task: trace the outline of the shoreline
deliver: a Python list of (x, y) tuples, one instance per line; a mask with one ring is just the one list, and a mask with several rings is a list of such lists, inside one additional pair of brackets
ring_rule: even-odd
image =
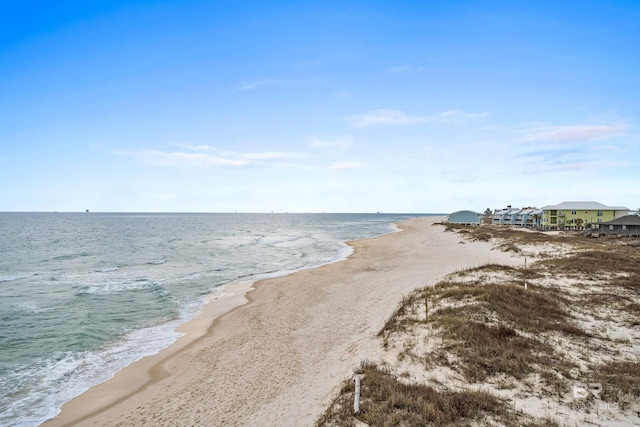
[[(389, 232), (355, 240), (345, 241), (343, 248), (338, 251), (336, 258), (321, 264), (312, 265), (293, 270), (286, 270), (269, 273), (262, 273), (237, 279), (215, 289), (223, 294), (216, 296), (212, 293), (203, 303), (193, 317), (178, 325), (173, 331), (180, 335), (175, 341), (155, 354), (143, 357), (130, 363), (114, 373), (112, 377), (89, 388), (79, 395), (64, 403), (56, 416), (39, 423), (38, 426), (74, 425), (103, 412), (125, 400), (138, 391), (143, 390), (172, 374), (162, 368), (160, 364), (208, 334), (218, 318), (251, 301), (249, 294), (262, 282), (289, 276), (301, 272), (348, 260), (354, 253), (354, 242), (367, 240), (403, 231), (396, 223), (392, 223)], [(103, 384), (117, 382), (114, 386), (123, 387), (123, 396), (114, 400), (113, 393), (108, 392), (102, 396), (96, 392), (104, 389)], [(70, 422), (64, 421), (63, 412), (88, 412), (86, 408), (96, 408), (93, 412), (77, 417), (72, 414)], [(98, 394), (90, 399), (88, 405), (82, 397), (89, 392)], [(117, 377), (127, 377), (114, 380)], [(344, 254), (345, 249), (349, 252)], [(78, 399), (77, 408), (75, 403)]]
[[(81, 393), (62, 404), (62, 408), (95, 387), (112, 380), (119, 372), (144, 359), (157, 356), (164, 351), (175, 346), (178, 350), (196, 340), (205, 333), (209, 325), (214, 319), (239, 306), (247, 303), (246, 294), (253, 290), (253, 284), (270, 279), (284, 277), (305, 270), (318, 268), (326, 265), (347, 260), (353, 253), (353, 246), (349, 243), (353, 240), (348, 240), (343, 242), (333, 258), (324, 262), (290, 269), (260, 273), (256, 273), (239, 277), (232, 281), (227, 282), (214, 288), (209, 295), (205, 296), (196, 310), (189, 316), (172, 328), (171, 332), (177, 336), (170, 344), (153, 354), (144, 355), (128, 363), (112, 373), (111, 377), (88, 387)], [(352, 241), (369, 239), (401, 231), (397, 226), (397, 223), (390, 223), (387, 232), (358, 239)], [(37, 425), (44, 425), (59, 417), (61, 408), (55, 408), (59, 413), (47, 419), (39, 421)], [(202, 321), (203, 325), (195, 326)], [(182, 328), (187, 328), (187, 334)]]
[[(340, 382), (364, 357), (374, 357), (378, 350), (372, 338), (405, 293), (460, 268), (485, 263), (490, 246), (480, 243), (461, 245), (459, 237), (433, 226), (442, 217), (419, 217), (397, 224), (402, 233), (394, 232), (346, 243), (354, 249), (347, 257), (323, 265), (253, 282), (239, 282), (231, 285), (232, 295), (209, 301), (193, 319), (179, 326), (175, 331), (184, 334), (171, 345), (155, 355), (143, 358), (122, 369), (109, 380), (94, 387), (64, 405), (59, 416), (40, 424), (44, 427), (66, 425), (107, 425), (149, 423), (168, 425), (180, 422), (214, 425), (233, 423), (245, 426), (256, 422), (312, 424), (322, 412)], [(419, 249), (426, 243), (426, 255), (436, 259), (427, 260), (437, 272), (425, 270)], [(507, 255), (489, 252), (489, 258), (499, 258), (504, 262), (510, 262)], [(410, 279), (407, 283), (395, 283), (405, 276)], [(463, 255), (456, 259), (447, 258), (446, 254)], [(354, 331), (343, 329), (353, 323)], [(418, 272), (427, 276), (421, 279), (414, 274)], [(416, 271), (405, 273), (406, 266)], [(316, 383), (305, 392), (308, 383)], [(298, 396), (306, 392), (302, 403)], [(350, 288), (349, 283), (361, 289)]]
[[(137, 392), (145, 389), (170, 375), (161, 365), (165, 361), (208, 334), (216, 319), (249, 302), (247, 294), (254, 290), (254, 285), (259, 281), (241, 280), (224, 285), (223, 293), (232, 291), (217, 298), (212, 298), (203, 304), (193, 318), (177, 326), (174, 332), (181, 335), (171, 344), (157, 353), (137, 360), (119, 370), (109, 379), (92, 387), (64, 404), (57, 416), (41, 423), (40, 426), (59, 425), (75, 425), (82, 422), (86, 419), (97, 415), (126, 400)], [(113, 393), (112, 387), (117, 387), (119, 392)], [(65, 412), (71, 413), (67, 422)], [(84, 397), (90, 393), (91, 397)], [(116, 399), (117, 394), (122, 396)]]

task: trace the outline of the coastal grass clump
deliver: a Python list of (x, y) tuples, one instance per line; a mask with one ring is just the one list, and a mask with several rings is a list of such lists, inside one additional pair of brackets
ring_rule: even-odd
[(561, 271), (565, 274), (581, 274), (592, 275), (598, 273), (636, 273), (640, 272), (640, 253), (638, 249), (619, 246), (612, 246), (594, 250), (594, 249), (578, 252), (565, 257), (552, 259), (543, 264), (548, 271), (557, 270)]
[(501, 273), (510, 275), (512, 280), (519, 278), (530, 278), (539, 277), (539, 273), (537, 271), (530, 268), (518, 268), (502, 264), (490, 263), (477, 267), (464, 270), (460, 273), (464, 276), (471, 276), (486, 275), (492, 273)]
[(623, 408), (633, 402), (637, 402), (640, 397), (640, 362), (636, 361), (623, 360), (621, 361), (616, 361), (596, 366), (589, 375), (593, 382), (601, 383), (602, 387), (602, 392), (598, 395), (603, 401), (617, 403)]
[[(397, 307), (387, 320), (382, 328), (377, 335), (379, 337), (383, 337), (387, 336), (389, 332), (393, 331), (398, 332), (405, 332), (412, 326), (419, 322), (419, 321), (414, 314), (415, 307), (418, 303), (419, 295), (414, 292), (403, 297)], [(389, 344), (385, 338), (384, 345), (385, 347)]]
[[(526, 291), (522, 286), (511, 284), (494, 284), (470, 286), (453, 283), (446, 283), (424, 291), (426, 298), (436, 306), (444, 307), (433, 311), (428, 318), (432, 327), (440, 331), (440, 336), (446, 344), (440, 353), (440, 360), (458, 370), (471, 382), (481, 382), (494, 375), (505, 374), (517, 379), (521, 379), (548, 366), (552, 366), (566, 375), (573, 365), (549, 345), (539, 339), (541, 334), (556, 333), (588, 338), (588, 333), (574, 324), (565, 307), (563, 299), (553, 291), (530, 286)], [(445, 355), (455, 355), (454, 360)]]
[(606, 306), (610, 307), (614, 307), (621, 310), (630, 312), (632, 314), (640, 314), (640, 305), (634, 302), (633, 299), (628, 296), (618, 293), (610, 291), (589, 291), (582, 293), (575, 298), (582, 308), (592, 309), (594, 313), (597, 308)]
[(625, 304), (623, 310), (632, 315), (631, 326), (640, 326), (640, 304), (633, 302), (634, 303)]
[[(436, 299), (443, 298), (456, 298), (471, 297), (476, 296), (473, 288), (467, 287), (453, 279), (442, 281), (432, 287), (426, 287), (405, 295), (385, 323), (382, 329), (376, 335), (383, 338), (391, 332), (401, 332), (406, 331), (412, 326), (419, 322), (417, 312), (424, 312), (425, 298), (435, 297)], [(524, 286), (525, 281), (535, 279), (541, 275), (533, 269), (520, 269), (500, 264), (491, 263), (482, 266), (461, 271), (452, 276), (461, 275), (460, 281), (463, 277), (467, 284), (481, 285), (488, 277), (495, 274), (503, 274), (509, 277), (510, 281)], [(439, 289), (440, 292), (433, 293), (433, 289)]]
[[(595, 255), (595, 260), (599, 259), (598, 255), (605, 253), (616, 255), (631, 255), (633, 260), (637, 258), (640, 239), (636, 238), (612, 236), (599, 238), (588, 238), (584, 231), (566, 230), (559, 232), (539, 231), (527, 228), (498, 225), (469, 226), (452, 224), (444, 224), (446, 231), (456, 232), (466, 240), (492, 242), (496, 249), (507, 252), (512, 252), (543, 258), (555, 258), (562, 259), (569, 255), (576, 259), (588, 259), (591, 255)], [(599, 262), (589, 268), (603, 269), (611, 271), (615, 266), (603, 266)], [(593, 252), (583, 257), (584, 252)], [(607, 258), (599, 258), (604, 261)]]
[(393, 338), (416, 328), (427, 328), (442, 341), (442, 347), (422, 356), (424, 366), (444, 365), (460, 373), (471, 383), (478, 383), (499, 375), (505, 375), (521, 380), (531, 374), (549, 371), (543, 378), (553, 392), (559, 395), (568, 389), (566, 379), (577, 366), (545, 341), (544, 337), (556, 334), (574, 338), (587, 339), (593, 336), (575, 323), (567, 307), (572, 303), (559, 290), (530, 283), (526, 290), (523, 282), (541, 277), (538, 271), (493, 264), (483, 266), (457, 273), (434, 286), (417, 290), (405, 297), (380, 331), (384, 347), (388, 348)]
[(520, 379), (534, 371), (534, 365), (549, 363), (549, 358), (540, 352), (552, 350), (547, 346), (541, 348), (536, 340), (521, 336), (513, 329), (503, 325), (491, 326), (478, 322), (456, 319), (454, 313), (448, 313), (442, 320), (444, 330), (443, 335), (447, 335), (450, 341), (445, 350), (455, 355), (455, 359), (452, 363), (443, 354), (441, 360), (455, 369), (459, 366), (466, 379), (472, 382), (484, 382), (488, 377), (501, 373)]
[[(578, 336), (588, 336), (589, 334), (574, 324), (566, 308), (568, 301), (556, 290), (533, 285), (528, 286), (527, 290), (519, 283), (509, 283), (505, 284), (491, 284), (475, 286), (461, 286), (453, 284), (441, 289), (435, 288), (430, 292), (433, 299), (437, 301), (449, 298), (459, 299), (464, 298), (470, 299), (470, 303), (453, 310), (452, 316), (464, 315), (469, 318), (483, 321), (488, 318), (496, 318), (498, 322), (521, 331), (536, 334), (546, 332), (555, 331)], [(443, 315), (441, 312), (435, 315)]]
[(553, 426), (557, 424), (549, 422), (538, 423), (510, 410), (507, 404), (494, 395), (483, 391), (456, 391), (448, 390), (440, 391), (428, 385), (407, 383), (399, 380), (389, 369), (370, 362), (364, 362), (357, 372), (362, 375), (360, 415), (353, 415), (354, 384), (353, 380), (345, 381), (339, 395), (315, 425), (319, 427), (330, 426), (355, 426), (360, 422), (372, 427), (395, 426), (428, 426), (481, 425), (481, 421), (493, 420), (483, 425), (488, 425), (494, 422), (511, 425), (524, 425), (533, 426), (544, 425)]
[[(485, 321), (491, 318), (524, 332), (539, 333), (549, 331), (556, 331), (579, 336), (589, 336), (589, 334), (574, 324), (566, 307), (571, 301), (566, 298), (556, 289), (529, 284), (527, 290), (524, 289), (524, 281), (537, 277), (538, 273), (532, 270), (515, 268), (498, 265), (489, 265), (462, 272), (467, 276), (499, 271), (509, 274), (512, 280), (508, 283), (482, 283), (483, 278), (462, 282), (451, 280), (442, 281), (433, 287), (427, 287), (416, 291), (404, 297), (378, 334), (381, 338), (390, 333), (404, 331), (410, 326), (425, 320), (432, 322), (437, 321), (440, 327), (446, 318), (461, 316), (479, 321)], [(429, 319), (419, 320), (419, 316), (415, 316), (415, 312), (424, 312), (426, 300), (429, 304), (455, 306), (436, 311)]]
[(640, 250), (636, 246), (629, 244), (621, 244), (614, 240), (607, 240), (602, 248), (592, 249), (575, 253), (565, 257), (547, 260), (543, 263), (536, 264), (537, 269), (548, 274), (579, 278), (596, 281), (601, 285), (599, 289), (582, 296), (580, 303), (592, 307), (607, 307), (616, 306), (621, 310), (633, 316), (640, 315), (640, 306), (638, 302), (640, 295)]
[(471, 226), (456, 224), (445, 224), (445, 231), (454, 231), (473, 241), (490, 241), (493, 239), (501, 241), (504, 243), (537, 244), (547, 244), (552, 243), (575, 244), (581, 246), (587, 242), (580, 237), (578, 233), (566, 233), (559, 235), (541, 232), (521, 227), (517, 228), (501, 225), (491, 225)]
[(598, 295), (595, 291), (589, 298), (584, 297), (577, 303), (590, 305), (591, 309), (596, 306), (605, 307), (616, 305), (631, 315), (639, 315), (637, 302), (631, 301), (621, 301), (622, 295), (640, 297), (640, 239), (624, 237), (586, 238), (580, 232), (566, 231), (559, 234), (552, 234), (502, 226), (486, 226), (476, 227), (456, 225), (448, 225), (452, 231), (458, 231), (464, 238), (472, 240), (494, 240), (497, 248), (504, 251), (523, 252), (523, 245), (531, 244), (565, 248), (561, 256), (547, 256), (539, 254), (546, 259), (539, 260), (522, 272), (529, 275), (528, 279), (534, 279), (546, 274), (555, 277), (569, 277), (598, 282), (610, 290), (604, 292), (610, 296)]

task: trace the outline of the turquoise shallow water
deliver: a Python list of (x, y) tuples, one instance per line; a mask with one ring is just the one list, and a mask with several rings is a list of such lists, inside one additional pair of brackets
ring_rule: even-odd
[(119, 369), (144, 356), (156, 353), (176, 340), (175, 327), (192, 317), (208, 296), (219, 291), (220, 286), (241, 279), (253, 280), (319, 265), (342, 258), (351, 251), (343, 242), (391, 232), (393, 223), (416, 215), (354, 214), (142, 214), (0, 213), (0, 426), (32, 426), (56, 415), (61, 405), (93, 385), (108, 379)]

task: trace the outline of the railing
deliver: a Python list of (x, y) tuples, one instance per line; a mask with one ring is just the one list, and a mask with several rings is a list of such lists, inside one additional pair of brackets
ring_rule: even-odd
[(621, 230), (597, 229), (593, 229), (592, 232), (604, 235), (614, 235), (635, 236), (639, 236), (640, 238), (640, 229), (626, 230)]

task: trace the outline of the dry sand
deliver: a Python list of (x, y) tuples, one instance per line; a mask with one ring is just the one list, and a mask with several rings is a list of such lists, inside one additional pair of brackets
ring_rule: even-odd
[(443, 218), (423, 217), (403, 222), (398, 226), (404, 231), (351, 243), (355, 251), (347, 260), (256, 283), (254, 291), (244, 294), (252, 285), (245, 282), (228, 291), (228, 296), (209, 303), (198, 317), (179, 328), (185, 335), (173, 345), (156, 355), (142, 359), (119, 372), (114, 378), (93, 388), (64, 406), (58, 417), (43, 424), (47, 427), (65, 425), (233, 425), (250, 426), (313, 425), (337, 392), (342, 380), (349, 377), (362, 360), (379, 360), (382, 354), (381, 343), (375, 336), (404, 295), (416, 288), (436, 283), (442, 277), (455, 271), (488, 263), (521, 264), (520, 260), (502, 252), (492, 251), (489, 243), (462, 243), (458, 233), (444, 232), (444, 227), (433, 224)]

